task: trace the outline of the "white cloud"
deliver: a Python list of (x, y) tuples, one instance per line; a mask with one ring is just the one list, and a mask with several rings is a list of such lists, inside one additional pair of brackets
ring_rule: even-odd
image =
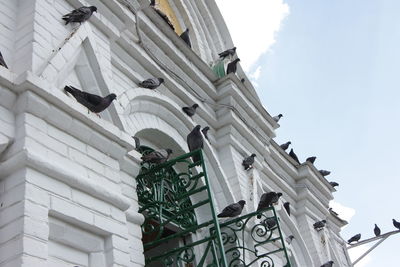
[(257, 61), (260, 56), (267, 51), (275, 41), (275, 33), (280, 29), (282, 20), (289, 14), (289, 6), (282, 0), (216, 0), (230, 32), (238, 53), (241, 59), (241, 65), (247, 73), (253, 64)]
[(345, 220), (349, 222), (356, 212), (355, 209), (348, 207), (345, 206), (333, 200), (330, 203), (330, 207), (332, 207), (333, 211), (337, 212), (338, 213), (340, 218)]
[[(362, 245), (348, 250), (351, 261), (353, 262), (357, 259), (371, 247), (372, 246), (366, 245)], [(363, 267), (368, 265), (368, 263), (370, 263), (372, 259), (370, 254), (369, 254), (362, 259), (362, 260), (357, 263), (357, 267)]]
[(258, 80), (259, 77), (261, 73), (261, 65), (257, 66), (257, 67), (254, 72), (250, 73), (249, 76), (251, 79)]
[(253, 86), (258, 87), (258, 85), (257, 81), (260, 76), (261, 72), (261, 65), (258, 65), (253, 72), (249, 73), (248, 76), (251, 81), (253, 85)]

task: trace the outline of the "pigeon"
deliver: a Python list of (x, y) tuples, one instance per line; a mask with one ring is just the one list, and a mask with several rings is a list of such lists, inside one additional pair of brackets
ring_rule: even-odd
[(283, 115), (282, 114), (278, 114), (278, 115), (273, 117), (273, 120), (278, 123), (282, 116), (283, 118)]
[(138, 137), (132, 136), (132, 137), (135, 141), (135, 149), (136, 151), (140, 151), (140, 145), (141, 147), (140, 140)]
[(315, 222), (313, 225), (314, 229), (318, 230), (316, 231), (322, 230), (323, 227), (324, 229), (326, 222), (326, 220), (320, 220), (322, 221)]
[[(272, 192), (264, 193), (262, 194), (256, 211), (259, 211), (268, 207), (277, 202), (278, 202), (280, 196), (281, 198), (282, 194), (283, 193), (277, 192), (279, 193), (275, 192), (271, 191)], [(257, 217), (257, 218), (261, 218), (261, 217), (260, 213)]]
[(79, 103), (88, 108), (88, 110), (97, 114), (105, 110), (111, 103), (115, 98), (116, 100), (116, 95), (113, 93), (105, 97), (102, 97), (97, 95), (84, 92), (72, 86), (66, 86), (65, 85), (64, 90), (72, 95)]
[(151, 4), (150, 5), (157, 14), (167, 23), (170, 28), (174, 31), (175, 29), (172, 23), (167, 15), (163, 12)]
[(234, 48), (228, 49), (218, 54), (220, 58), (224, 59), (229, 56), (233, 56), (236, 52), (236, 47), (232, 47)]
[(287, 150), (288, 148), (291, 143), (290, 141), (289, 141), (285, 143), (280, 145), (280, 146), (285, 152), (286, 148)]
[(72, 22), (79, 22), (80, 24), (84, 22), (90, 18), (93, 12), (97, 12), (97, 8), (95, 6), (91, 6), (85, 7), (87, 6), (83, 6), (79, 8), (78, 8), (63, 16), (62, 19), (65, 20), (65, 25)]
[(327, 176), (332, 172), (325, 170), (319, 170), (319, 173), (323, 176)]
[(316, 159), (316, 157), (314, 156), (310, 157), (309, 156), (306, 160), (306, 161), (312, 163), (313, 165)]
[(394, 227), (398, 229), (399, 231), (400, 229), (400, 222), (398, 222), (394, 219), (392, 219)]
[(264, 220), (264, 224), (266, 224), (267, 228), (267, 229), (271, 229), (277, 224), (275, 219), (276, 218), (270, 217)]
[(290, 216), (290, 203), (288, 202), (286, 202), (283, 204), (285, 209), (289, 216)]
[(194, 104), (190, 107), (184, 107), (182, 108), (183, 112), (187, 114), (190, 118), (191, 117), (195, 114), (196, 110), (197, 109), (199, 105), (198, 104)]
[(242, 165), (244, 166), (244, 170), (246, 170), (251, 169), (253, 164), (254, 164), (254, 157), (256, 157), (256, 154), (252, 153), (254, 154), (250, 154), (252, 155), (248, 157), (243, 160)]
[(208, 137), (208, 135), (207, 135), (209, 128), (210, 130), (209, 126), (204, 127), (202, 130), (201, 130), (204, 136), (207, 140), (209, 140)]
[(374, 231), (375, 236), (379, 236), (381, 234), (381, 230), (380, 229), (377, 225), (378, 224), (375, 224)]
[(290, 235), (285, 239), (288, 244), (290, 245), (292, 241), (295, 237), (292, 235)]
[(229, 205), (223, 209), (221, 213), (217, 215), (217, 217), (222, 218), (230, 217), (234, 217), (239, 216), (242, 212), (243, 208), (247, 201), (241, 200), (239, 202), (232, 204)]
[(0, 51), (0, 65), (8, 69), (8, 67)]
[(361, 234), (357, 234), (355, 235), (348, 240), (348, 244), (351, 244), (353, 242), (358, 242), (361, 238)]
[(299, 165), (300, 163), (300, 162), (296, 154), (294, 152), (292, 148), (289, 153), (289, 156), (295, 160)]
[(234, 60), (227, 65), (227, 69), (226, 73), (227, 75), (231, 73), (236, 73), (237, 67), (237, 63), (241, 60), (238, 58)]
[[(191, 152), (195, 150), (201, 148), (202, 150), (203, 146), (203, 139), (202, 135), (200, 131), (201, 127), (202, 126), (198, 125), (188, 134), (187, 138), (187, 142), (190, 153)], [(193, 155), (192, 158), (194, 162), (196, 162), (200, 161), (200, 159), (199, 155)]]
[(332, 181), (328, 183), (333, 187), (339, 186), (340, 185), (336, 182)]
[(139, 83), (139, 86), (143, 88), (151, 89), (155, 89), (161, 85), (164, 81), (164, 79), (162, 78), (149, 78)]
[(334, 261), (329, 261), (324, 264), (320, 266), (322, 267), (332, 267), (334, 263)]
[(187, 28), (186, 31), (183, 32), (180, 36), (180, 37), (191, 49), (191, 43), (189, 33), (189, 28)]
[(141, 159), (144, 161), (142, 162), (153, 163), (158, 164), (166, 162), (171, 154), (173, 153), (171, 149), (161, 149), (163, 150), (159, 150), (153, 151), (147, 154), (142, 156)]

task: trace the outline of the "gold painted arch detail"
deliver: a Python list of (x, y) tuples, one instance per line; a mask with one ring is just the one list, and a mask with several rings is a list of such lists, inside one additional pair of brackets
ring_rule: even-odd
[(179, 35), (183, 32), (182, 28), (178, 20), (178, 18), (171, 6), (168, 0), (156, 0), (156, 7), (166, 14), (174, 26), (175, 28), (175, 32)]

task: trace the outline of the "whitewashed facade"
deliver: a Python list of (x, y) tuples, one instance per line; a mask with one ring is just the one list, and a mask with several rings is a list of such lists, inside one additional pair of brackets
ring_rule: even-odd
[[(238, 76), (230, 75), (218, 79), (210, 68), (210, 63), (216, 60), (219, 52), (234, 46), (226, 26), (214, 0), (163, 0), (157, 2), (173, 19), (177, 32), (190, 27), (193, 50), (189, 48), (148, 5), (148, 0), (0, 0), (0, 49), (10, 69), (0, 68), (0, 267), (71, 266), (103, 267), (108, 266), (144, 266), (144, 260), (140, 226), (144, 218), (138, 211), (135, 178), (139, 170), (140, 154), (134, 150), (134, 141), (130, 136), (138, 136), (144, 145), (156, 148), (170, 147), (174, 150), (173, 158), (187, 152), (186, 136), (196, 124), (210, 125), (210, 141), (205, 144), (204, 152), (217, 210), (241, 199), (248, 201), (244, 212), (255, 211), (261, 193), (271, 190), (283, 192), (283, 201), (291, 202), (292, 216), (288, 216), (280, 203), (277, 207), (284, 235), (295, 235), (295, 240), (288, 246), (295, 264), (306, 267), (318, 266), (332, 259), (339, 266), (351, 266), (340, 230), (346, 223), (328, 212), (328, 206), (334, 190), (310, 163), (297, 164), (274, 143), (275, 131), (279, 126), (263, 107), (251, 84), (239, 82), (246, 75), (239, 68)], [(116, 93), (117, 99), (99, 118), (64, 93), (63, 87), (70, 84), (96, 94)], [(85, 24), (64, 26), (61, 16), (82, 5), (97, 5), (98, 11)], [(138, 88), (137, 83), (149, 77), (163, 77), (166, 82), (155, 91)], [(241, 165), (242, 159), (252, 153), (257, 154), (255, 167), (250, 171), (244, 171)], [(198, 113), (192, 119), (183, 114), (180, 107), (199, 103)], [(327, 218), (327, 227), (319, 233), (313, 229), (313, 222)]]

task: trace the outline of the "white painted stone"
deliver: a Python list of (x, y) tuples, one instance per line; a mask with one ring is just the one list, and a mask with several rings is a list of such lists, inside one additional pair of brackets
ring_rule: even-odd
[[(88, 3), (80, 0), (21, 0), (0, 2), (0, 35), (3, 41), (0, 48), (11, 70), (0, 69), (0, 205), (0, 266), (96, 266), (145, 266), (140, 226), (145, 218), (137, 212), (139, 207), (135, 177), (139, 173), (140, 153), (133, 151), (134, 142), (131, 136), (138, 135), (145, 145), (155, 148), (174, 145), (175, 156), (188, 151), (185, 137), (196, 124), (210, 125), (211, 141), (205, 143), (204, 153), (216, 208), (220, 208), (239, 199), (253, 199), (254, 203), (246, 207), (247, 211), (253, 210), (261, 193), (270, 189), (284, 192), (283, 200), (293, 202), (293, 215), (289, 218), (283, 210), (278, 211), (283, 231), (298, 234), (293, 245), (293, 253), (300, 259), (299, 266), (316, 266), (332, 254), (326, 248), (331, 245), (342, 266), (350, 266), (339, 232), (344, 223), (338, 220), (331, 220), (323, 235), (328, 243), (323, 245), (312, 227), (313, 222), (329, 216), (327, 209), (332, 193), (326, 182), (308, 164), (297, 166), (277, 146), (272, 139), (278, 126), (255, 96), (252, 85), (243, 85), (234, 74), (217, 80), (207, 63), (215, 60), (219, 52), (234, 45), (214, 1), (170, 1), (180, 23), (192, 29), (193, 51), (185, 46), (182, 42), (154, 12), (144, 9), (139, 18), (142, 30), (146, 30), (139, 45), (135, 24), (137, 17), (118, 1), (112, 0), (99, 4), (99, 12), (82, 24), (71, 39), (66, 39), (77, 24), (65, 26), (60, 18), (72, 9)], [(118, 97), (100, 119), (62, 92), (64, 85), (71, 83), (87, 91), (107, 94), (114, 91)], [(149, 77), (163, 77), (166, 82), (158, 89), (153, 91), (136, 87), (138, 82)], [(257, 153), (255, 171), (244, 172), (241, 165), (244, 154)], [(181, 112), (181, 106), (200, 103), (199, 112), (191, 119)], [(135, 11), (149, 1), (130, 1)], [(199, 213), (199, 221), (204, 221), (209, 212)], [(145, 50), (154, 52), (153, 59)], [(63, 47), (56, 51), (65, 40)]]

